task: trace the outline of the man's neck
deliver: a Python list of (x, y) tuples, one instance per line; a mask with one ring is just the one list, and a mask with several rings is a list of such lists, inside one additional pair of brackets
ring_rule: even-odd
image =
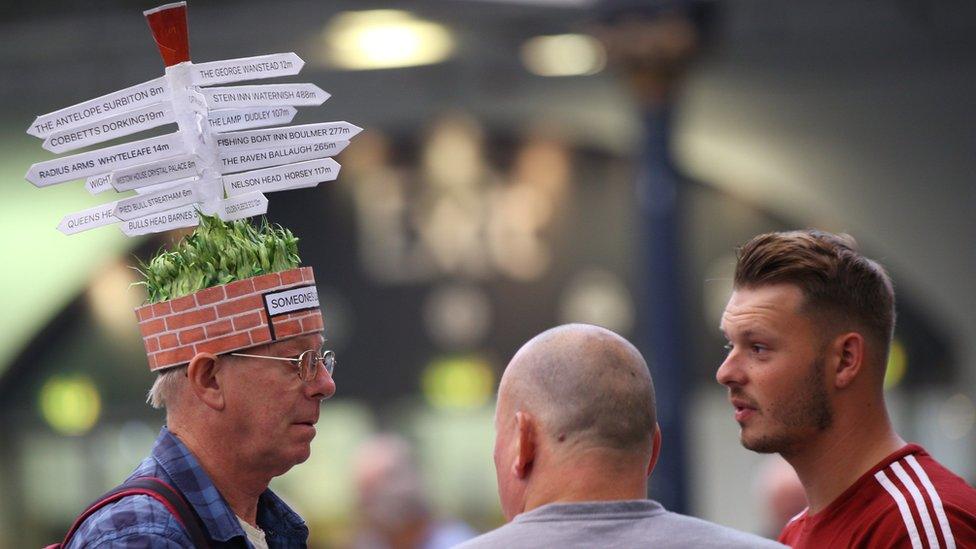
[(526, 512), (546, 504), (591, 501), (607, 501), (640, 500), (647, 498), (647, 487), (646, 466), (621, 467), (619, 463), (608, 462), (600, 459), (590, 459), (584, 455), (569, 461), (566, 466), (538, 468), (533, 471), (534, 479), (527, 490), (525, 508)]
[[(893, 431), (882, 403), (880, 413), (864, 416), (859, 420), (841, 421), (798, 451), (782, 455), (794, 467), (805, 489), (811, 515), (824, 509), (862, 476), (886, 457), (907, 444)], [(846, 417), (856, 417), (852, 414)]]
[(256, 520), (258, 499), (269, 485), (272, 475), (262, 475), (241, 462), (237, 453), (225, 451), (228, 446), (204, 443), (200, 437), (195, 436), (194, 430), (170, 425), (170, 432), (186, 446), (198, 461), (230, 508), (237, 516), (252, 525), (257, 526)]

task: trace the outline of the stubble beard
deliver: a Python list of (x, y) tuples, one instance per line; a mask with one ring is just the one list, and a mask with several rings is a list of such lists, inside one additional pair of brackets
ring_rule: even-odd
[(747, 438), (744, 428), (739, 438), (745, 448), (760, 453), (777, 453), (788, 455), (796, 453), (809, 438), (810, 434), (817, 434), (829, 429), (833, 422), (833, 411), (825, 387), (825, 357), (821, 354), (808, 366), (806, 378), (799, 384), (799, 390), (789, 398), (782, 399), (775, 407), (770, 407), (762, 412), (766, 420), (774, 423), (772, 432), (768, 430), (754, 438)]

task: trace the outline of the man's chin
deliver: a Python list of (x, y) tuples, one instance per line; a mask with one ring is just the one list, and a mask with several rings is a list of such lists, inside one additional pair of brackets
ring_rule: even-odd
[(282, 475), (295, 466), (305, 462), (309, 459), (311, 453), (309, 445), (306, 444), (302, 445), (297, 445), (285, 454), (278, 454), (277, 461), (277, 465), (273, 473), (275, 477)]
[(292, 462), (292, 466), (297, 465), (303, 463), (309, 459), (311, 454), (310, 445), (306, 444), (299, 448), (298, 448), (294, 454), (294, 458)]
[(740, 442), (743, 447), (751, 451), (764, 454), (777, 453), (782, 452), (785, 446), (787, 446), (786, 442), (779, 438), (766, 435), (752, 435), (748, 433), (743, 429), (740, 434)]

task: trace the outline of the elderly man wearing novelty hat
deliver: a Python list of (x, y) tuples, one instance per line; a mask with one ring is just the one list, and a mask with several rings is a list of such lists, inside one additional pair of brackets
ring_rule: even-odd
[(330, 95), (313, 84), (267, 84), (228, 86), (223, 84), (296, 75), (305, 62), (293, 52), (196, 63), (190, 61), (185, 2), (173, 2), (144, 12), (166, 67), (164, 76), (37, 117), (28, 130), (56, 154), (176, 123), (175, 132), (44, 161), (32, 165), (25, 178), (39, 188), (85, 178), (90, 193), (111, 190), (136, 194), (65, 216), (58, 228), (66, 235), (117, 223), (126, 235), (135, 236), (197, 225), (196, 229), (171, 251), (162, 253), (142, 267), (150, 302), (136, 311), (150, 370), (158, 375), (148, 395), (152, 406), (166, 409), (166, 422), (151, 452), (127, 480), (82, 511), (60, 546), (66, 547), (305, 547), (309, 532), (303, 520), (268, 489), (270, 480), (309, 458), (321, 401), (334, 395), (334, 353), (323, 350), (323, 322), (311, 267), (299, 267), (296, 238), (287, 230), (264, 223), (259, 229), (242, 220), (267, 212), (266, 193), (313, 187), (336, 178), (341, 167), (333, 159), (361, 129), (344, 121), (266, 128), (290, 122), (298, 107), (321, 105)]
[(150, 454), (123, 485), (103, 498), (110, 501), (80, 519), (66, 547), (246, 547), (245, 538), (255, 547), (304, 547), (309, 533), (303, 521), (268, 488), (270, 480), (308, 458), (321, 403), (336, 391), (332, 376), (335, 360), (332, 351), (323, 351), (323, 324), (311, 267), (298, 267), (296, 239), (286, 230), (266, 224), (257, 229), (244, 220), (228, 223), (203, 215), (201, 225), (172, 251), (163, 253), (143, 267), (151, 303), (136, 310), (151, 370), (158, 374), (148, 398), (153, 407), (166, 407), (166, 421)]

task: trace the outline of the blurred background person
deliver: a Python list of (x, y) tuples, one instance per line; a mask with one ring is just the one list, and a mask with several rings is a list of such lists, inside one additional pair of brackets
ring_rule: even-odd
[(765, 456), (759, 465), (754, 484), (754, 498), (762, 504), (763, 522), (763, 535), (774, 540), (786, 524), (806, 508), (807, 502), (803, 486), (792, 467), (779, 454)]
[(464, 523), (455, 519), (440, 519), (433, 511), (420, 474), (413, 459), (408, 442), (402, 437), (392, 434), (381, 434), (362, 443), (355, 452), (354, 480), (356, 489), (358, 531), (352, 544), (353, 549), (447, 549), (475, 536), (475, 532)]

